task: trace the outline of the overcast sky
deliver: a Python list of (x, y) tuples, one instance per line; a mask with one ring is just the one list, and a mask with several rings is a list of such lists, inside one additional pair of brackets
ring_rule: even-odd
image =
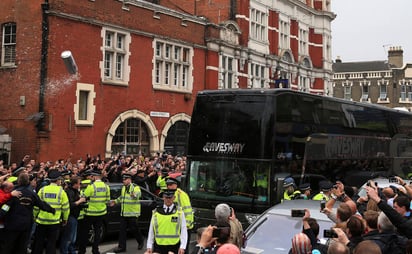
[(383, 60), (387, 60), (387, 51), (390, 46), (402, 46), (404, 53), (404, 62), (412, 63), (412, 0), (331, 0), (332, 4), (332, 10), (337, 16), (332, 22), (332, 58), (335, 60), (339, 55), (343, 62)]

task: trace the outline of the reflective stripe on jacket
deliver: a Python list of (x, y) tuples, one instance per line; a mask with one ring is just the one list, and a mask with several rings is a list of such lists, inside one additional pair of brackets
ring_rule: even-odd
[(158, 245), (173, 245), (177, 244), (180, 240), (181, 224), (181, 219), (182, 209), (175, 209), (175, 212), (172, 214), (162, 214), (154, 210), (152, 217), (152, 222), (155, 241)]
[(109, 186), (100, 180), (96, 180), (93, 184), (91, 184), (85, 189), (84, 193), (85, 197), (89, 199), (88, 202), (88, 207), (85, 211), (86, 216), (101, 216), (106, 214), (107, 212), (107, 204), (110, 199), (110, 190)]
[(194, 226), (194, 216), (193, 211), (190, 200), (188, 194), (179, 188), (178, 187), (175, 193), (176, 201), (179, 208), (181, 208), (185, 216), (187, 229), (192, 229)]
[(39, 195), (40, 199), (46, 202), (55, 209), (55, 214), (40, 210), (36, 206), (35, 210), (37, 214), (36, 222), (43, 225), (50, 225), (59, 224), (61, 221), (61, 219), (67, 221), (70, 211), (70, 206), (67, 194), (66, 193), (61, 186), (56, 185), (55, 183), (50, 183), (52, 184), (42, 187), (39, 191)]
[[(129, 187), (125, 186), (122, 187), (121, 194), (116, 200), (116, 203), (120, 203), (121, 205), (121, 210), (120, 215), (124, 217), (139, 217), (141, 212), (141, 207), (140, 203), (141, 191), (140, 187), (131, 183)], [(134, 197), (132, 197), (131, 193), (134, 193)]]

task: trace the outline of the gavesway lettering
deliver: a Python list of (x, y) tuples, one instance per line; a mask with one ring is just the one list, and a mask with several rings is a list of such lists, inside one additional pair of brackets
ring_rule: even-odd
[(208, 142), (204, 145), (203, 150), (203, 151), (207, 153), (212, 152), (216, 152), (222, 154), (240, 154), (242, 153), (245, 146), (245, 144), (239, 143), (230, 143), (212, 142)]

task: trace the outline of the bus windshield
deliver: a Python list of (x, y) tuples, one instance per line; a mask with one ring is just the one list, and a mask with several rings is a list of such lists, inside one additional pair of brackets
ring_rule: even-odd
[(256, 204), (268, 204), (269, 195), (267, 178), (263, 179), (258, 178), (258, 176), (269, 176), (270, 166), (270, 162), (262, 162), (222, 160), (197, 161), (193, 160), (190, 165), (191, 173), (189, 188), (192, 198), (196, 199), (199, 198), (204, 199), (207, 203), (207, 200), (241, 203), (249, 205), (251, 209)]

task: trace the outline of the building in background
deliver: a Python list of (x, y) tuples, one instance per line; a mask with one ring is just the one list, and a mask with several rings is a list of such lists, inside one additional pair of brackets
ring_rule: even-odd
[[(19, 161), (26, 153), (39, 160), (62, 159), (72, 153), (75, 158), (84, 157), (88, 153), (108, 157), (120, 152), (137, 155), (141, 153), (147, 155), (166, 150), (174, 154), (185, 152), (187, 136), (194, 99), (200, 89), (240, 89), (282, 87), (320, 94), (330, 94), (332, 89), (331, 22), (335, 17), (330, 8), (330, 0), (283, 0), (267, 1), (219, 0), (151, 0), (36, 0), (25, 2), (10, 0), (2, 0), (0, 22), (2, 31), (1, 44), (0, 85), (2, 92), (2, 102), (0, 106), (0, 133), (4, 141), (2, 154), (12, 161)], [(73, 56), (64, 62), (61, 54), (68, 51)]]
[(348, 62), (343, 62), (338, 58), (333, 65), (334, 74), (333, 79), (334, 83), (333, 88), (333, 96), (336, 97), (354, 101), (367, 102), (398, 109), (412, 111), (412, 64), (404, 64), (403, 59), (403, 51), (401, 47), (390, 47), (388, 51), (388, 59), (384, 61)]

